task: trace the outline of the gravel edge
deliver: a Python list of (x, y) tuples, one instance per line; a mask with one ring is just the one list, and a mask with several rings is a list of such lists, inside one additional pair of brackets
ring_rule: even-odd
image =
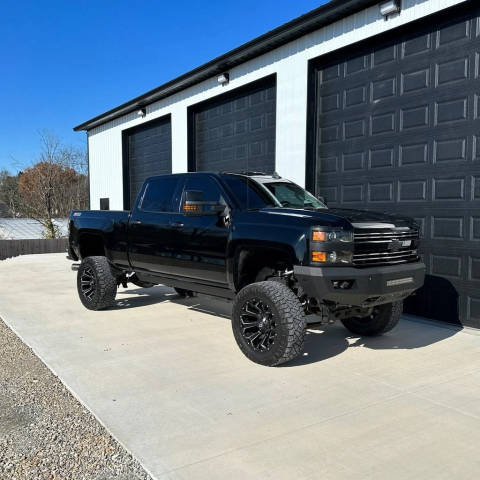
[(38, 356), (0, 319), (0, 477), (12, 480), (64, 480), (153, 480), (141, 465), (107, 430), (101, 423), (68, 389)]

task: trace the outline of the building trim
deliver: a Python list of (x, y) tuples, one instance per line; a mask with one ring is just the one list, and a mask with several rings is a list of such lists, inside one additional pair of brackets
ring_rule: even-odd
[(117, 107), (93, 118), (75, 127), (74, 131), (89, 130), (100, 125), (172, 95), (263, 54), (334, 22), (378, 3), (380, 0), (331, 0), (330, 2), (277, 28), (214, 59), (207, 63)]

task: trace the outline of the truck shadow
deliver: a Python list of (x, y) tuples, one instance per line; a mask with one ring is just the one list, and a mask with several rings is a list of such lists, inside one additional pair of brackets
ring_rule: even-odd
[(327, 327), (323, 330), (307, 330), (304, 352), (302, 356), (284, 365), (286, 368), (304, 365), (322, 361), (337, 355), (350, 348), (367, 348), (375, 350), (406, 350), (422, 348), (444, 340), (458, 333), (461, 329), (449, 326), (438, 322), (438, 326), (433, 322), (418, 321), (403, 317), (398, 326), (390, 332), (382, 336), (376, 337), (359, 337), (351, 334), (339, 323)]
[[(350, 334), (340, 322), (320, 329), (307, 329), (304, 352), (299, 358), (280, 366), (284, 368), (296, 367), (323, 361), (336, 356), (351, 348), (367, 348), (377, 350), (405, 350), (421, 348), (444, 340), (454, 335), (462, 329), (442, 322), (416, 320), (408, 316), (404, 316), (398, 326), (392, 331), (380, 337), (360, 337)], [(140, 288), (132, 288), (119, 290), (119, 297), (111, 310), (134, 308), (165, 302), (176, 303), (192, 310), (224, 319), (230, 321), (231, 309), (231, 303), (223, 300), (202, 296), (191, 298), (183, 298), (177, 295), (174, 290), (168, 287), (159, 286), (150, 289)], [(315, 317), (310, 317), (309, 322), (316, 322)]]
[(175, 293), (175, 291), (167, 287), (161, 286), (157, 286), (152, 288), (145, 288), (133, 287), (126, 289), (119, 289), (115, 303), (109, 310), (121, 310), (151, 305), (168, 301), (174, 301), (181, 298)]
[[(188, 309), (215, 316), (230, 319), (231, 305), (228, 301), (204, 296), (189, 298), (180, 297), (172, 288), (161, 286), (157, 286), (152, 288), (139, 288), (135, 287), (119, 290), (115, 304), (108, 310), (120, 310), (145, 306), (167, 302), (175, 303), (187, 307)], [(122, 295), (129, 295), (124, 297)]]

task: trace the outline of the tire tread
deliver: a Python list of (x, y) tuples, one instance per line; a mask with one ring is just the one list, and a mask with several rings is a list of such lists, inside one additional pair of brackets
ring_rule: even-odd
[(285, 285), (281, 283), (273, 281), (263, 281), (246, 286), (239, 293), (235, 299), (233, 309), (233, 315), (236, 315), (239, 308), (241, 308), (247, 297), (262, 294), (268, 297), (275, 307), (288, 333), (284, 344), (267, 363), (260, 362), (236, 335), (240, 334), (234, 329), (234, 334), (238, 344), (243, 353), (250, 359), (255, 362), (272, 366), (276, 366), (294, 359), (303, 352), (306, 330), (306, 320), (304, 312), (300, 302), (292, 290)]
[[(117, 291), (117, 281), (111, 270), (110, 265), (106, 257), (102, 256), (91, 256), (83, 259), (82, 263), (78, 272), (77, 285), (80, 298), (84, 306), (89, 309), (94, 311), (105, 309), (113, 305)], [(80, 280), (82, 268), (83, 265), (89, 265), (95, 272), (97, 293), (96, 291), (95, 301), (89, 302), (86, 300), (81, 291), (80, 284)]]
[(403, 301), (399, 301), (389, 304), (383, 305), (378, 315), (374, 318), (368, 321), (360, 318), (351, 318), (342, 320), (342, 322), (348, 330), (355, 334), (366, 336), (379, 336), (392, 330), (399, 322), (403, 309)]

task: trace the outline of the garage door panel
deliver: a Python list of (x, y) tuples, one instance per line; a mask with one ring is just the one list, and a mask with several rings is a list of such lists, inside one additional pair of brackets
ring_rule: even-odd
[(276, 90), (275, 79), (271, 77), (205, 103), (196, 106), (190, 111), (193, 132), (190, 169), (201, 171), (231, 171), (258, 170), (272, 173), (275, 169)]
[(124, 206), (128, 209), (133, 205), (140, 190), (146, 178), (150, 176), (171, 173), (172, 169), (171, 140), (171, 122), (170, 117), (164, 117), (123, 132), (124, 151), (125, 159), (124, 169), (125, 195)]
[[(416, 32), (411, 28), (363, 44), (326, 62), (319, 59), (315, 70), (316, 84), (315, 184), (318, 192), (327, 198), (329, 205), (361, 208), (396, 213), (413, 217), (419, 222), (424, 238), (422, 250), (429, 275), (423, 293), (407, 302), (412, 310), (430, 317), (480, 326), (480, 304), (478, 291), (480, 279), (480, 149), (480, 99), (479, 86), (480, 44), (478, 11), (464, 7), (417, 24)], [(431, 298), (441, 299), (439, 308)]]

